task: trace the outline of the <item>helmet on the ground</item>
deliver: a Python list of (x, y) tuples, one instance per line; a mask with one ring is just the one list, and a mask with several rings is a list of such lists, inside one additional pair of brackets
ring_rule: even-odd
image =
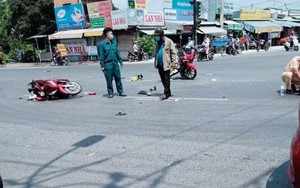
[(160, 27), (159, 27), (155, 29), (154, 34), (155, 35), (159, 35), (163, 36), (164, 34), (164, 30)]

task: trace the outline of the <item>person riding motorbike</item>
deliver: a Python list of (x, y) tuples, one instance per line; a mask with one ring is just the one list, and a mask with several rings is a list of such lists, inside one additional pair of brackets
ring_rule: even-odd
[(138, 56), (139, 54), (139, 50), (138, 43), (139, 42), (135, 41), (133, 47), (133, 51), (135, 56)]
[(57, 47), (53, 48), (55, 49), (54, 56), (54, 58), (56, 62), (60, 62), (60, 61), (62, 57), (61, 58), (61, 53)]
[(186, 47), (190, 47), (192, 50), (194, 47), (194, 42), (191, 37), (188, 37), (188, 42), (186, 46)]
[(289, 35), (290, 47), (293, 47), (294, 45), (294, 39), (297, 39), (297, 37), (294, 31), (293, 30), (290, 36)]
[(206, 36), (202, 44), (205, 48), (205, 52), (206, 52), (207, 59), (209, 59), (208, 55), (209, 57), (209, 54), (210, 40), (208, 36)]

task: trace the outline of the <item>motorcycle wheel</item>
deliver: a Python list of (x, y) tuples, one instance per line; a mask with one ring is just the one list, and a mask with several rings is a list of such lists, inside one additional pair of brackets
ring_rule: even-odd
[(146, 54), (143, 54), (142, 60), (144, 61), (148, 61), (149, 59), (149, 55), (145, 53)]
[(56, 66), (56, 62), (53, 60), (51, 60), (50, 65), (51, 66)]
[(203, 59), (200, 54), (197, 56), (197, 62), (199, 62), (203, 60)]
[(193, 69), (186, 69), (184, 75), (184, 77), (187, 79), (191, 79), (189, 80), (195, 79), (195, 78), (197, 75), (197, 70)]
[(214, 58), (214, 54), (210, 54), (208, 58), (209, 58), (209, 59), (211, 62)]
[(237, 55), (237, 51), (233, 49), (232, 49), (231, 53), (233, 54), (231, 55), (235, 55), (233, 56)]
[(130, 62), (134, 62), (135, 61), (135, 57), (132, 55), (130, 54), (129, 53), (128, 58)]
[(284, 50), (289, 51), (289, 47), (285, 46), (283, 47), (286, 49)]
[(239, 48), (238, 47), (237, 54), (242, 54), (242, 50), (243, 49)]
[(270, 45), (266, 45), (268, 46), (265, 46), (265, 51), (268, 51), (270, 49)]
[(63, 60), (65, 66), (68, 66), (69, 64), (69, 60)]
[(224, 49), (220, 51), (221, 56), (224, 57), (226, 54), (226, 50)]
[(82, 88), (80, 84), (76, 82), (67, 82), (63, 87), (67, 92), (69, 95), (75, 95), (79, 94), (82, 90)]
[(296, 51), (300, 50), (299, 49), (299, 46), (295, 46), (294, 49)]

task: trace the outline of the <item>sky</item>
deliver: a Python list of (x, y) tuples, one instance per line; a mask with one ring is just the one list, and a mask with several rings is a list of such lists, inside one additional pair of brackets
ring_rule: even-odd
[[(225, 0), (225, 2), (235, 3), (234, 4), (235, 9), (249, 9), (251, 8), (251, 4), (253, 4), (253, 9), (257, 9), (271, 7), (280, 8), (284, 8), (286, 3), (287, 8), (290, 9), (300, 9), (300, 0), (250, 0), (252, 1), (246, 0)], [(163, 10), (163, 0), (147, 0), (149, 10)], [(128, 0), (113, 0), (113, 3), (120, 9), (127, 8), (128, 6)]]

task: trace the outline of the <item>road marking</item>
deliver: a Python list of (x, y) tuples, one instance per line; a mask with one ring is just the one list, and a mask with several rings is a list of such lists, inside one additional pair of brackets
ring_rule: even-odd
[[(176, 98), (172, 97), (165, 101), (227, 101), (230, 99), (224, 98)], [(142, 97), (130, 96), (125, 97), (129, 99), (140, 100), (144, 100), (146, 101), (155, 100), (159, 101), (160, 100), (159, 97), (155, 97), (151, 96), (147, 97)]]
[(232, 80), (232, 82), (266, 82), (266, 80)]

